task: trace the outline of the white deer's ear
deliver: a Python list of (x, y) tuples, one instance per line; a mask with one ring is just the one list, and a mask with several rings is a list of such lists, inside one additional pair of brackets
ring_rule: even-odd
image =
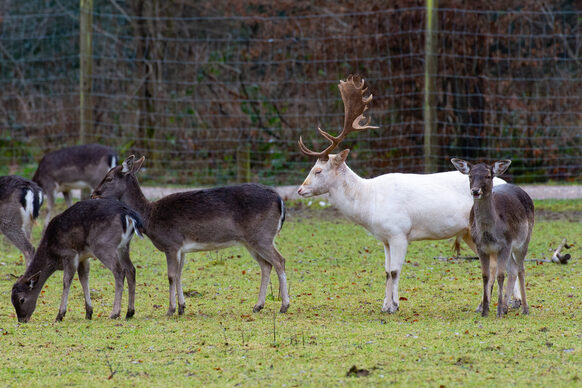
[(499, 176), (501, 175), (507, 170), (511, 163), (511, 160), (502, 160), (494, 163), (492, 170), (494, 176)]
[(135, 157), (134, 155), (130, 155), (122, 164), (122, 173), (125, 174), (129, 173), (132, 170)]
[(341, 164), (345, 162), (350, 151), (349, 149), (346, 149), (337, 154), (333, 160), (333, 163), (335, 167), (339, 167)]
[(464, 160), (457, 158), (453, 158), (452, 157), (451, 162), (457, 170), (466, 175), (468, 175), (471, 169), (472, 165), (468, 162)]

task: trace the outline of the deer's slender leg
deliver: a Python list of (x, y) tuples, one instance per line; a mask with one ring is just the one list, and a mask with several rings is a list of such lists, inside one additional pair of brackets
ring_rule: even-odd
[(90, 266), (90, 262), (88, 258), (87, 259), (80, 261), (78, 266), (77, 271), (79, 278), (80, 283), (81, 283), (84, 295), (86, 315), (85, 318), (91, 321), (93, 312), (92, 304), (90, 295), (89, 280)]

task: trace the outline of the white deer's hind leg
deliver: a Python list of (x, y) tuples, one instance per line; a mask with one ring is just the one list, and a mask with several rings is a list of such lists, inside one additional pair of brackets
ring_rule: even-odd
[(405, 237), (400, 237), (389, 240), (389, 244), (384, 244), (385, 252), (386, 287), (385, 297), (382, 309), (383, 312), (392, 313), (396, 312), (399, 307), (399, 300), (398, 289), (399, 279), (407, 250), (408, 242)]
[[(511, 283), (511, 278), (512, 274), (510, 272), (509, 278), (510, 284), (512, 284), (513, 291), (511, 295), (508, 292), (509, 299), (508, 297), (507, 302), (511, 308), (515, 308), (516, 309), (520, 307), (522, 303), (522, 298), (520, 290), (519, 285), (514, 279)], [(509, 271), (512, 267), (514, 270), (513, 275), (517, 276), (519, 265), (516, 261), (516, 257), (513, 252), (510, 258), (510, 263), (508, 269)], [(509, 288), (509, 282), (508, 285)]]

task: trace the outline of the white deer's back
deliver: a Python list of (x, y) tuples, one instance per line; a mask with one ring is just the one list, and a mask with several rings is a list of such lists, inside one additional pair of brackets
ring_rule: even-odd
[[(409, 241), (428, 239), (440, 239), (452, 237), (469, 227), (469, 213), (473, 203), (470, 193), (468, 177), (457, 171), (446, 172), (431, 174), (410, 174), (392, 173), (365, 180), (364, 189), (361, 196), (362, 201), (358, 206), (354, 203), (341, 206), (338, 201), (334, 201), (337, 206), (346, 210), (344, 214), (353, 221), (363, 226), (381, 241), (387, 241), (388, 236), (405, 235)], [(498, 183), (504, 183), (501, 179)]]

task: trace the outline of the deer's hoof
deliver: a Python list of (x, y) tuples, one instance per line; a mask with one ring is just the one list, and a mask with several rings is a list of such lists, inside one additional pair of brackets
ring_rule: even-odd
[(135, 310), (133, 309), (129, 309), (131, 310), (127, 309), (129, 310), (127, 311), (125, 319), (131, 319), (135, 314)]
[(118, 312), (116, 313), (112, 313), (109, 318), (112, 319), (118, 319), (120, 315), (120, 313)]
[(63, 319), (66, 313), (66, 311), (64, 312), (59, 312), (55, 320), (57, 322), (61, 322)]
[(513, 309), (518, 309), (521, 305), (521, 300), (519, 299), (513, 299), (510, 304), (510, 307)]
[(529, 307), (527, 306), (523, 306), (522, 310), (522, 314), (525, 315), (529, 315)]
[(166, 314), (169, 317), (173, 315), (174, 315), (175, 311), (175, 308), (169, 308)]
[(260, 304), (258, 304), (253, 307), (253, 312), (256, 313), (260, 312), (264, 307), (264, 305)]
[(92, 320), (93, 310), (92, 308), (88, 308), (90, 309), (86, 309), (86, 314), (85, 318), (88, 320)]
[(286, 313), (288, 311), (289, 305), (289, 304), (285, 305), (282, 305), (280, 309), (280, 313)]
[(475, 312), (480, 313), (482, 313), (483, 310), (482, 305), (483, 304), (479, 304), (479, 305), (475, 311)]
[(180, 304), (178, 307), (178, 313), (179, 315), (183, 315), (185, 311), (185, 306), (186, 308), (185, 304)]
[(392, 314), (398, 311), (399, 307), (397, 304), (396, 304), (393, 303), (388, 306), (384, 305), (382, 308), (382, 312), (390, 314)]

